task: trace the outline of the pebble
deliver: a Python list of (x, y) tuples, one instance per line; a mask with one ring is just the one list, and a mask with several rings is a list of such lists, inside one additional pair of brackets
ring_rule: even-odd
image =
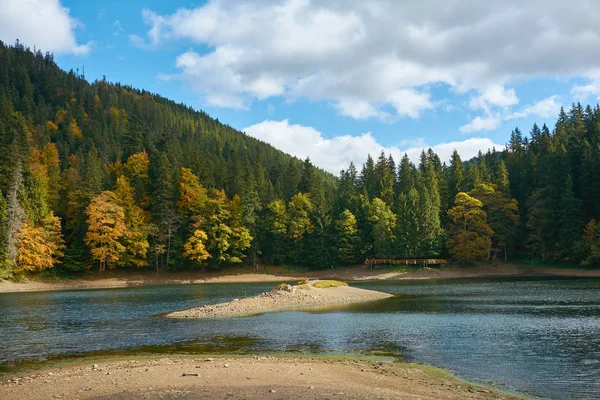
[(270, 388), (269, 393), (276, 393), (276, 390), (272, 389), (271, 390)]
[(188, 372), (184, 372), (182, 376), (186, 377), (187, 376), (196, 376), (196, 377), (200, 375), (198, 373)]

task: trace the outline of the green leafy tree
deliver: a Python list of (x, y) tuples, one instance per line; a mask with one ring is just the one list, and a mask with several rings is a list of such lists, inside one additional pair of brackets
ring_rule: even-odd
[(498, 186), (489, 184), (478, 184), (469, 194), (473, 197), (481, 201), (483, 205), (483, 208), (487, 215), (487, 221), (490, 227), (493, 231), (492, 240), (492, 247), (503, 250), (505, 261), (507, 260), (509, 247), (514, 244), (518, 237), (518, 229), (520, 222), (519, 208), (516, 199), (510, 199), (502, 192)]
[(446, 243), (448, 249), (453, 258), (462, 262), (480, 261), (488, 257), (491, 246), (491, 237), (493, 232), (487, 223), (487, 216), (483, 209), (483, 205), (481, 201), (470, 196), (463, 192), (459, 192), (454, 201), (455, 206), (448, 211), (449, 221), (449, 238)]
[(374, 198), (369, 207), (369, 219), (372, 225), (373, 240), (374, 248), (374, 253), (376, 257), (384, 258), (393, 256), (394, 231), (396, 227), (396, 216), (385, 202), (378, 198)]

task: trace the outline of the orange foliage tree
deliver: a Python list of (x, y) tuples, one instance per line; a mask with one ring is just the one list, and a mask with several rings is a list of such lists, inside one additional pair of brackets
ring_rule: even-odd
[(64, 243), (61, 233), (61, 228), (60, 219), (51, 212), (42, 222), (42, 226), (35, 226), (28, 221), (23, 224), (17, 236), (17, 261), (18, 271), (28, 271), (33, 272), (51, 268), (56, 264), (60, 263), (60, 259), (63, 255)]
[(91, 253), (94, 259), (98, 260), (101, 273), (106, 270), (107, 265), (110, 267), (121, 259), (126, 249), (120, 241), (127, 232), (127, 227), (125, 221), (125, 211), (123, 207), (119, 205), (117, 196), (112, 191), (105, 191), (92, 199), (86, 210), (88, 229), (84, 241), (90, 248)]

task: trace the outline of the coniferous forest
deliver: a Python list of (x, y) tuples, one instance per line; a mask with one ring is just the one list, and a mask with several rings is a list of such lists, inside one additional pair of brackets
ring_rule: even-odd
[(447, 165), (431, 150), (422, 153), (416, 166), (406, 156), (398, 161), (385, 154), (369, 156), (361, 167), (351, 164), (336, 177), (312, 165), (310, 160), (299, 160), (201, 113), (155, 94), (102, 80), (90, 83), (76, 71), (62, 72), (49, 53), (33, 52), (19, 43), (9, 47), (0, 41), (0, 279), (55, 268), (63, 272), (125, 268), (167, 269), (218, 268), (233, 264), (283, 264), (319, 268), (360, 263), (368, 257), (399, 258), (444, 257), (463, 262), (528, 258), (593, 266), (600, 261), (600, 126), (600, 108), (575, 104), (567, 111), (561, 109), (554, 127), (534, 125), (527, 135), (515, 128), (505, 149), (491, 149), (471, 160), (462, 160), (456, 151)]

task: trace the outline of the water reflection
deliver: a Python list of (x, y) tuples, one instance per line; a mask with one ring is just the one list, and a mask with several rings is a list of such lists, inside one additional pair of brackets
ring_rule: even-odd
[(600, 391), (600, 279), (481, 279), (477, 280), (443, 281), (361, 282), (355, 286), (395, 293), (394, 297), (374, 302), (300, 312), (269, 313), (253, 317), (218, 320), (176, 320), (157, 317), (161, 313), (253, 295), (272, 288), (273, 284), (221, 284), (149, 287), (106, 290), (2, 294), (0, 298), (0, 368), (14, 367), (20, 361), (39, 360), (70, 355), (140, 352), (155, 354), (178, 352), (232, 352), (251, 353), (260, 351), (323, 352), (355, 351), (420, 361), (451, 369), (460, 375), (483, 382), (504, 382), (508, 388), (551, 398), (595, 398)]

